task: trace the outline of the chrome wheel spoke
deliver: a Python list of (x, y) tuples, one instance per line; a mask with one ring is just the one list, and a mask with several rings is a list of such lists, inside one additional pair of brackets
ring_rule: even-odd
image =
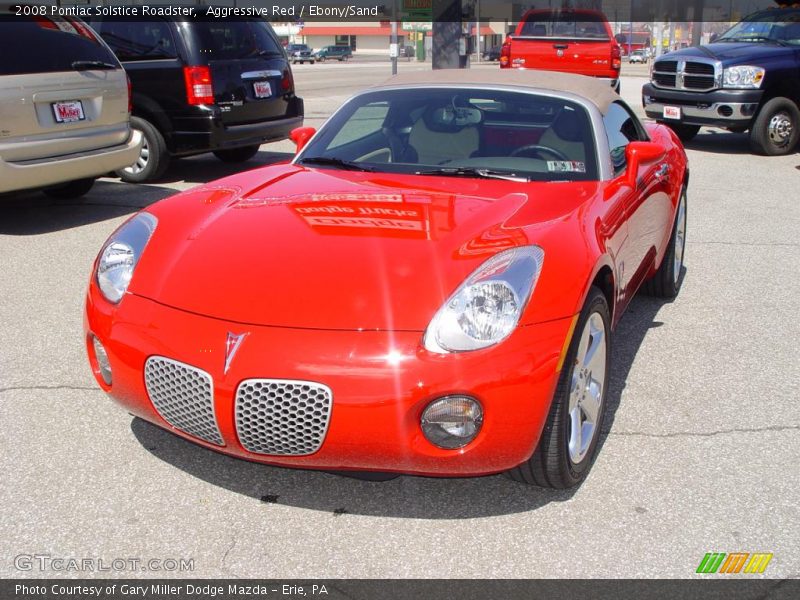
[(606, 373), (607, 349), (607, 338), (605, 322), (600, 314), (595, 312), (589, 316), (582, 331), (571, 376), (568, 404), (569, 421), (568, 442), (568, 449), (571, 461), (576, 465), (585, 458), (597, 433), (602, 405)]
[(593, 380), (590, 383), (587, 389), (587, 393), (581, 405), (586, 416), (586, 420), (592, 424), (593, 426), (597, 424), (601, 400), (602, 397), (601, 392), (602, 392), (600, 383)]

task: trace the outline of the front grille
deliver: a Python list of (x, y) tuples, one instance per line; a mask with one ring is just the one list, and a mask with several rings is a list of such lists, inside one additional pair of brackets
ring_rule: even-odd
[(684, 69), (685, 74), (704, 75), (713, 77), (715, 74), (715, 70), (712, 64), (696, 62), (686, 62)]
[(325, 385), (306, 381), (267, 379), (249, 379), (242, 382), (237, 389), (235, 403), (235, 416), (237, 433), (244, 449), (254, 453), (272, 455), (305, 455), (314, 453), (320, 448), (327, 432), (332, 406), (332, 391)]
[(668, 89), (700, 91), (708, 91), (716, 88), (717, 78), (717, 66), (713, 62), (663, 60), (654, 63), (652, 81), (655, 86)]
[(192, 366), (159, 356), (154, 356), (147, 359), (144, 372), (147, 393), (157, 412), (173, 427), (208, 442), (222, 446), (223, 442), (217, 423), (214, 411), (212, 378), (208, 373)]
[(684, 75), (683, 85), (685, 89), (702, 90), (712, 89), (714, 85), (714, 79), (708, 77)]
[(655, 84), (662, 87), (675, 87), (676, 83), (676, 74), (670, 74), (654, 73), (653, 78)]
[(676, 73), (677, 69), (677, 61), (660, 61), (655, 64), (655, 68), (662, 72), (667, 73)]

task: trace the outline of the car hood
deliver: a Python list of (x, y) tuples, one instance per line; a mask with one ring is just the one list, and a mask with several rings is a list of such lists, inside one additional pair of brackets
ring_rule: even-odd
[(756, 61), (786, 54), (792, 54), (793, 49), (775, 44), (765, 43), (739, 42), (735, 43), (723, 42), (697, 47), (691, 47), (672, 52), (664, 56), (664, 60), (671, 60), (679, 58), (689, 58), (696, 57), (709, 58), (732, 64), (738, 63), (743, 64), (748, 61)]
[(437, 310), (463, 280), (487, 258), (507, 248), (536, 243), (536, 231), (548, 230), (594, 192), (599, 184), (521, 184), (513, 182), (364, 173), (277, 165), (241, 174), (170, 198), (148, 208), (160, 221), (136, 269), (128, 292), (183, 310), (240, 323), (321, 329), (423, 331)]

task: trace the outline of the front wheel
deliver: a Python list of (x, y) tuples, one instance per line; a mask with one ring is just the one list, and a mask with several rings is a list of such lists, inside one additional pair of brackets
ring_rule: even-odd
[(598, 288), (592, 286), (577, 322), (546, 422), (537, 447), (529, 460), (508, 472), (509, 476), (516, 481), (539, 486), (562, 489), (578, 485), (586, 478), (594, 458), (605, 412), (610, 358), (610, 312), (605, 296)]
[(244, 162), (252, 158), (259, 151), (260, 145), (252, 145), (238, 148), (221, 150), (217, 150), (213, 152), (215, 156), (224, 162), (229, 163), (235, 163)]
[(759, 112), (751, 128), (750, 135), (751, 148), (757, 153), (770, 156), (787, 155), (794, 149), (800, 137), (800, 110), (793, 100), (782, 97), (776, 97), (766, 102)]

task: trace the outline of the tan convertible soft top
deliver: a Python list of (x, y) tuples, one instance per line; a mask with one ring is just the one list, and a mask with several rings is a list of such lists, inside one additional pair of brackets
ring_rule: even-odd
[(455, 85), (473, 85), (488, 86), (499, 85), (521, 87), (539, 90), (571, 93), (586, 99), (597, 106), (601, 113), (605, 114), (610, 104), (619, 99), (618, 95), (612, 90), (608, 82), (585, 76), (548, 71), (493, 68), (495, 69), (447, 69), (402, 73), (390, 78), (378, 86)]

